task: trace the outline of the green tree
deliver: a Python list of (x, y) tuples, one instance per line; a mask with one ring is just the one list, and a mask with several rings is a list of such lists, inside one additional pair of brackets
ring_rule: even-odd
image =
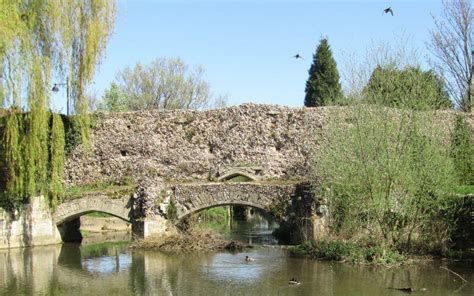
[(390, 65), (383, 67), (376, 67), (372, 73), (367, 85), (363, 91), (363, 96), (366, 102), (385, 106), (403, 108), (408, 108), (416, 110), (423, 110), (444, 109), (452, 107), (452, 103), (449, 99), (448, 93), (445, 91), (443, 82), (431, 71), (424, 71), (417, 67), (408, 67), (402, 70)]
[[(149, 65), (143, 65), (139, 63), (132, 67), (127, 67), (116, 74), (117, 84), (123, 96), (120, 96), (120, 105), (127, 110), (175, 109), (200, 109), (215, 106), (220, 107), (225, 104), (226, 98), (225, 96), (212, 97), (209, 84), (204, 79), (204, 70), (202, 66), (190, 67), (183, 62), (180, 58), (161, 58), (153, 60)], [(104, 102), (104, 106), (108, 111), (114, 111), (107, 107), (114, 107)]]
[(309, 107), (323, 106), (336, 103), (343, 97), (336, 62), (333, 57), (330, 47), (326, 38), (320, 40), (320, 42), (313, 57), (313, 62), (308, 72), (309, 73), (309, 77), (306, 83), (304, 106)]
[(454, 163), (459, 181), (460, 185), (474, 185), (474, 144), (472, 138), (472, 130), (463, 117), (458, 115), (456, 119), (452, 139), (452, 143), (451, 145), (452, 149), (451, 153), (454, 160)]
[(103, 96), (98, 108), (100, 110), (106, 110), (112, 112), (120, 112), (128, 110), (128, 101), (126, 96), (115, 82), (112, 82), (109, 89), (106, 89)]

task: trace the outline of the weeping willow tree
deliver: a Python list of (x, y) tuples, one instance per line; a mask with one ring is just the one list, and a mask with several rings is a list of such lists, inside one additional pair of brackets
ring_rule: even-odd
[(49, 112), (51, 81), (53, 77), (62, 80), (68, 79), (74, 112), (73, 121), (85, 147), (89, 142), (90, 126), (88, 114), (89, 104), (85, 92), (94, 75), (96, 66), (103, 54), (115, 20), (115, 1), (104, 0), (0, 0), (0, 107), (10, 107), (3, 118), (1, 157), (0, 163), (4, 164), (1, 204), (8, 207), (13, 207), (29, 201), (30, 196), (38, 194), (50, 194), (53, 206), (57, 201), (58, 193), (62, 190), (65, 140), (63, 121), (59, 115), (53, 115)]

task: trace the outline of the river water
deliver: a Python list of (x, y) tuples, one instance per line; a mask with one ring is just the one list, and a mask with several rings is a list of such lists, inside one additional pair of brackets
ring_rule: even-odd
[[(426, 288), (425, 292), (414, 292), (413, 295), (474, 295), (474, 267), (466, 262), (436, 262), (389, 268), (353, 265), (344, 263), (317, 261), (289, 256), (286, 251), (278, 246), (268, 247), (256, 247), (240, 253), (218, 252), (169, 254), (156, 251), (145, 251), (129, 250), (127, 242), (120, 242), (83, 245), (71, 244), (7, 250), (0, 250), (0, 295), (7, 295), (207, 295), (383, 295), (405, 295), (405, 293), (389, 288), (400, 288), (411, 287), (415, 289)], [(247, 242), (273, 243), (268, 226), (259, 222), (259, 226), (246, 227), (241, 225), (233, 226), (239, 238)], [(461, 280), (440, 267), (447, 267), (463, 276), (469, 283), (463, 285)], [(288, 283), (290, 278), (295, 278), (301, 283), (295, 286)], [(245, 262), (245, 256), (250, 256), (256, 260), (250, 262)]]

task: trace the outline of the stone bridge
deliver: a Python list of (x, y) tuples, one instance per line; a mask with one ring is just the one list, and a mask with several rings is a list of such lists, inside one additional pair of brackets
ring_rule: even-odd
[[(51, 210), (43, 197), (34, 198), (32, 203), (26, 206), (24, 211), (13, 217), (5, 212), (1, 212), (0, 220), (2, 228), (0, 248), (48, 244), (63, 241), (80, 241), (82, 237), (80, 230), (80, 216), (92, 212), (101, 212), (109, 214), (131, 223), (133, 236), (140, 238), (156, 235), (165, 235), (169, 232), (175, 231), (175, 226), (192, 213), (211, 207), (226, 205), (243, 205), (260, 209), (273, 216), (281, 222), (292, 224), (297, 231), (290, 236), (295, 241), (310, 238), (316, 238), (324, 236), (327, 226), (326, 213), (326, 206), (319, 201), (315, 200), (308, 184), (303, 182), (259, 182), (255, 181), (241, 183), (227, 182), (185, 183), (168, 183), (152, 190), (148, 186), (144, 192), (143, 187), (137, 189), (136, 193), (124, 193), (111, 195), (98, 192), (87, 193), (80, 197), (66, 201), (57, 206), (56, 210)], [(168, 217), (167, 210), (172, 202), (176, 209), (176, 217)]]

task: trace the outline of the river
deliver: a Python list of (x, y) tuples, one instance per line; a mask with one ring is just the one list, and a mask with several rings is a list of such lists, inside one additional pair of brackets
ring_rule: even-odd
[[(72, 244), (5, 250), (0, 250), (0, 295), (7, 295), (207, 295), (378, 295), (405, 295), (405, 293), (390, 288), (400, 288), (411, 287), (415, 289), (426, 288), (425, 292), (411, 293), (417, 295), (474, 295), (474, 267), (465, 262), (449, 262), (439, 261), (392, 268), (353, 265), (344, 263), (317, 261), (289, 256), (285, 250), (278, 246), (256, 247), (240, 253), (216, 252), (169, 254), (156, 251), (140, 251), (128, 249), (128, 242), (116, 242), (84, 245)], [(269, 226), (259, 222), (260, 226), (245, 227), (241, 224), (233, 227), (241, 240), (264, 243), (276, 242), (269, 237)], [(441, 268), (447, 267), (463, 276), (469, 282), (463, 285), (459, 278)], [(296, 278), (301, 284), (292, 286), (288, 282), (292, 278)], [(245, 256), (250, 256), (256, 260), (248, 263), (244, 260)]]

